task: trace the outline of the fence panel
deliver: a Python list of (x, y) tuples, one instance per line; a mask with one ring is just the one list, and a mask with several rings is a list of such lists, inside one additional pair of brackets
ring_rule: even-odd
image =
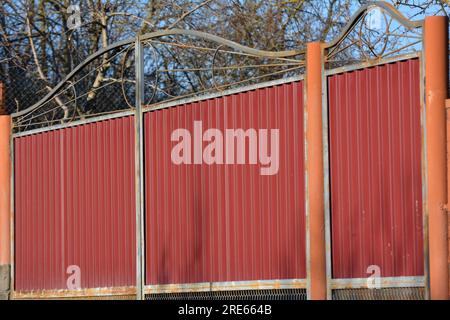
[[(144, 130), (146, 249), (146, 285), (217, 283), (232, 291), (234, 282), (244, 282), (251, 287), (252, 281), (306, 279), (306, 247), (303, 80), (285, 83), (144, 112)], [(21, 134), (14, 138), (15, 252), (15, 291), (24, 292), (67, 288), (67, 268), (73, 264), (81, 269), (81, 288), (136, 286), (136, 261), (134, 137), (134, 119), (129, 116), (48, 131)], [(327, 79), (329, 104), (331, 209), (332, 276), (336, 279), (366, 278), (369, 265), (380, 265), (382, 277), (424, 276), (420, 100), (420, 63), (417, 58), (369, 68), (329, 75)], [(227, 129), (255, 135), (244, 139), (244, 163), (208, 164), (223, 149), (223, 163), (227, 161)], [(260, 130), (267, 130), (267, 155), (273, 155), (274, 145), (270, 140), (272, 132), (279, 130), (279, 163), (262, 164)], [(184, 159), (184, 151), (190, 154), (190, 163), (176, 164), (172, 155), (182, 140), (172, 136), (179, 128), (189, 133), (190, 148), (174, 154)], [(251, 163), (251, 140), (257, 148), (255, 162)], [(204, 132), (214, 133), (207, 142)], [(210, 153), (213, 140), (217, 149)], [(233, 148), (236, 157), (241, 149)]]
[[(216, 98), (149, 112), (145, 114), (146, 220), (147, 247), (146, 280), (147, 285), (286, 279), (306, 279), (305, 210), (304, 179), (303, 112), (303, 81), (297, 81), (286, 84)], [(225, 136), (226, 129), (256, 129), (268, 129), (268, 140), (274, 129), (279, 129), (279, 168), (267, 176), (262, 174), (262, 164), (249, 164), (249, 139), (246, 140), (245, 151), (246, 164), (206, 164), (202, 156), (210, 142), (199, 142), (200, 153), (194, 150), (198, 139), (194, 123), (200, 120), (203, 132), (213, 128), (224, 134), (223, 143), (225, 148), (226, 141)], [(175, 164), (171, 159), (172, 150), (178, 144), (170, 139), (175, 129), (186, 128), (191, 134), (192, 162), (197, 158), (202, 164)], [(274, 151), (274, 145), (270, 142), (268, 151)]]
[(68, 270), (69, 266), (79, 266), (81, 278), (81, 288), (135, 286), (135, 230), (134, 123), (132, 117), (124, 117), (14, 138), (15, 197), (15, 291), (22, 291), (60, 289), (67, 289)]
[(328, 77), (330, 136), (332, 274), (333, 278), (365, 278), (369, 276), (367, 268), (373, 264), (381, 267), (381, 277), (424, 276), (424, 270), (422, 195), (421, 143), (420, 63), (418, 58), (369, 68), (332, 75)]

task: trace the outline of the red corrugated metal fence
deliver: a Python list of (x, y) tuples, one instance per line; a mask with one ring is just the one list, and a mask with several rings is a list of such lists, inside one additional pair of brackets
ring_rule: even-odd
[[(150, 112), (145, 114), (145, 132), (147, 263), (147, 284), (185, 283), (279, 279), (306, 279), (304, 174), (303, 119), (303, 85), (301, 81)], [(194, 121), (202, 121), (203, 132), (210, 128), (227, 129), (279, 129), (280, 142), (278, 174), (261, 176), (260, 165), (174, 164), (171, 160), (171, 150), (177, 142), (171, 142), (171, 133), (178, 128), (186, 128), (193, 134)]]
[(404, 276), (418, 276), (424, 274), (422, 212), (420, 92), (420, 64), (418, 58), (331, 76), (328, 78), (330, 118), (331, 219), (332, 225), (332, 269), (334, 278), (359, 278), (368, 277), (367, 268), (371, 265), (379, 265), (382, 277)]
[[(144, 113), (144, 133), (146, 261), (146, 285), (306, 278), (306, 247), (303, 80), (150, 111)], [(379, 265), (382, 277), (419, 276), (424, 274), (421, 156), (420, 87), (420, 64), (418, 58), (328, 76), (329, 109), (332, 278), (366, 278), (368, 266)], [(82, 288), (135, 286), (135, 217), (134, 121), (131, 116), (17, 137), (14, 139), (15, 159), (15, 291), (66, 289), (67, 267), (74, 264), (80, 267)], [(213, 140), (206, 142), (203, 135), (209, 128), (223, 134), (222, 147), (226, 145), (226, 130), (255, 130), (255, 139), (261, 140), (260, 130), (266, 130), (269, 140), (268, 151), (275, 151), (269, 137), (274, 130), (279, 130), (279, 166), (273, 175), (262, 175), (261, 144), (256, 144), (256, 163), (249, 163), (251, 154), (248, 149), (244, 152), (245, 164), (206, 164), (202, 154)], [(192, 164), (175, 164), (171, 156), (176, 144), (171, 135), (178, 129), (186, 129), (192, 139), (190, 149)], [(194, 123), (201, 123), (201, 131), (197, 134)], [(250, 148), (250, 137), (244, 146)]]
[(68, 266), (77, 265), (81, 272), (81, 288), (133, 286), (135, 282), (135, 234), (134, 123), (132, 117), (126, 117), (16, 138), (14, 143), (15, 159), (15, 291), (25, 291), (51, 289), (67, 289), (66, 282), (70, 274), (66, 273)]

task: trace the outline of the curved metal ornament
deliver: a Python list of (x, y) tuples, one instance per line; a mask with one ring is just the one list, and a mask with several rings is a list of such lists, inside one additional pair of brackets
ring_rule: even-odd
[(423, 27), (423, 20), (413, 21), (410, 20), (403, 15), (392, 5), (383, 1), (376, 1), (374, 2), (369, 2), (358, 10), (353, 16), (350, 21), (343, 30), (338, 37), (333, 40), (325, 45), (325, 48), (328, 49), (335, 47), (343, 41), (346, 37), (354, 28), (365, 14), (369, 11), (375, 8), (379, 8), (385, 10), (390, 16), (401, 24), (405, 27), (409, 29), (415, 29)]
[[(325, 45), (327, 62), (336, 62), (331, 59), (355, 46), (361, 57), (358, 61), (363, 61), (378, 60), (385, 57), (391, 56), (396, 53), (403, 51), (421, 42), (421, 35), (409, 35), (423, 26), (423, 20), (415, 21), (410, 21), (404, 16), (392, 5), (388, 3), (379, 1), (375, 2), (370, 2), (356, 12), (351, 20), (337, 38)], [(379, 17), (379, 22), (378, 31), (373, 28), (369, 24), (368, 18), (370, 11), (379, 10), (382, 17)], [(409, 39), (419, 39), (419, 41), (412, 41), (406, 45), (393, 48), (389, 52), (388, 47), (398, 43), (400, 39)], [(402, 34), (395, 34), (401, 27), (406, 31)], [(345, 58), (341, 57), (340, 63), (344, 62)], [(395, 32), (390, 32), (392, 27)], [(384, 22), (384, 26), (380, 25)], [(396, 26), (393, 25), (396, 21)]]
[[(370, 38), (370, 34), (367, 40), (364, 36), (364, 28), (367, 27), (368, 21), (367, 21), (369, 10), (363, 17), (359, 29), (359, 34), (361, 45), (359, 48), (362, 55), (364, 55), (366, 59), (370, 59), (370, 57), (364, 49), (363, 51), (362, 45), (365, 44), (376, 58), (382, 57), (385, 52), (389, 42), (389, 38), (385, 36), (380, 36), (374, 41)], [(384, 31), (384, 35), (388, 35), (391, 21), (389, 21), (384, 11), (382, 13), (383, 19), (386, 25)], [(381, 49), (378, 51), (376, 48), (381, 41), (383, 43)], [(368, 29), (368, 33), (372, 32)]]
[[(277, 58), (292, 57), (304, 53), (304, 51), (290, 50), (292, 51), (273, 52), (260, 50), (247, 47), (226, 39), (203, 32), (191, 30), (172, 29), (168, 30), (158, 31), (143, 35), (139, 38), (144, 41), (164, 36), (175, 35), (179, 35), (192, 36), (215, 42), (252, 55), (263, 57), (272, 57)], [(113, 50), (124, 46), (133, 44), (135, 42), (135, 38), (129, 38), (131, 39), (124, 40), (111, 45), (98, 51), (87, 58), (81, 63), (63, 80), (50, 92), (38, 102), (30, 107), (12, 114), (13, 119), (19, 117), (31, 112), (47, 101), (54, 97), (64, 84), (71, 80), (75, 75), (87, 65), (99, 57)]]

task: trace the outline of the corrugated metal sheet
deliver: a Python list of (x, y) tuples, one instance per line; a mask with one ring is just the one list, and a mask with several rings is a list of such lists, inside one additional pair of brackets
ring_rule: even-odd
[[(145, 135), (147, 259), (146, 282), (150, 284), (183, 283), (306, 278), (305, 237), (304, 154), (303, 139), (303, 85), (301, 81), (208, 100), (145, 113)], [(202, 121), (203, 131), (210, 128), (227, 129), (280, 129), (280, 167), (277, 175), (261, 176), (259, 165), (193, 165), (174, 165), (171, 160), (171, 149), (177, 142), (171, 142), (171, 135), (174, 129), (185, 128), (193, 133), (193, 121)]]
[(422, 220), (421, 143), (420, 110), (420, 63), (415, 59), (332, 76), (328, 78), (330, 109), (330, 164), (331, 168), (332, 268), (333, 278), (354, 278), (367, 277), (367, 266), (378, 265), (381, 269), (381, 275), (385, 277), (398, 276), (417, 276), (424, 275)]
[(90, 288), (135, 285), (135, 218), (134, 141), (133, 118), (127, 117), (16, 138), (14, 146), (15, 150), (15, 220), (16, 224), (15, 253), (15, 287), (17, 291), (51, 289), (66, 289), (66, 282), (69, 275), (65, 273), (69, 265), (76, 265), (81, 268), (81, 288)]

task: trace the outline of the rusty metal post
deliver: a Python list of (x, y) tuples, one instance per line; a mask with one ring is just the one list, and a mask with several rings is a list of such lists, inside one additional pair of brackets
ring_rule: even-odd
[(429, 271), (430, 295), (431, 299), (448, 299), (448, 285), (449, 281), (448, 266), (447, 215), (446, 205), (448, 201), (447, 194), (446, 127), (445, 101), (447, 97), (448, 85), (448, 17), (435, 16), (425, 18), (424, 33), (425, 75), (426, 130), (427, 176), (427, 197), (426, 202), (427, 208), (429, 235)]
[(8, 299), (10, 288), (10, 205), (10, 172), (11, 168), (10, 159), (10, 145), (11, 123), (11, 118), (5, 110), (4, 87), (2, 83), (0, 83), (0, 300)]
[[(447, 207), (446, 205), (447, 213), (447, 242), (448, 248), (447, 246), (448, 253), (447, 260), (448, 260), (447, 264), (450, 272), (450, 225), (449, 223), (450, 221), (449, 217), (450, 213), (449, 207), (450, 197), (450, 188), (448, 184), (449, 184), (450, 178), (450, 147), (450, 99), (446, 99), (446, 123), (447, 129), (446, 127), (447, 149), (447, 203)], [(450, 278), (449, 281), (449, 291), (448, 296), (450, 299)]]
[(308, 284), (308, 295), (310, 299), (317, 300), (327, 300), (326, 265), (325, 221), (324, 200), (324, 180), (323, 157), (322, 91), (323, 55), (324, 52), (322, 43), (316, 42), (307, 44), (306, 65), (306, 99), (305, 103), (306, 111), (306, 141), (305, 145), (306, 151), (305, 157), (306, 165), (306, 196), (307, 234), (308, 258), (307, 256)]

